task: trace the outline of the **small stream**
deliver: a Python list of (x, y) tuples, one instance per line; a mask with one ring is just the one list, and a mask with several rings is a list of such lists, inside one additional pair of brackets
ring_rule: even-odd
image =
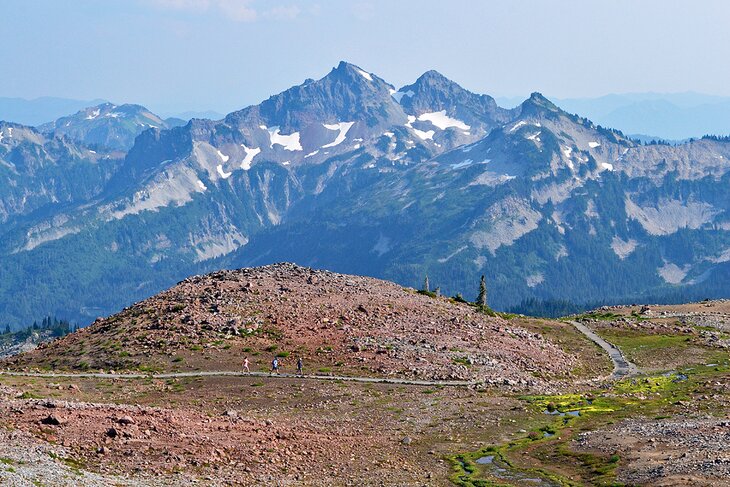
[(535, 472), (524, 472), (518, 469), (512, 467), (502, 460), (499, 456), (493, 455), (487, 455), (477, 459), (476, 463), (484, 467), (488, 474), (500, 480), (508, 481), (520, 485), (537, 485), (549, 487), (560, 487), (560, 484), (548, 479), (537, 476)]

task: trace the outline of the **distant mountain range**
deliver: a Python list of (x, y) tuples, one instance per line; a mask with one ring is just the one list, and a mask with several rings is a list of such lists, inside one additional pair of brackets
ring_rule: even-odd
[[(689, 92), (672, 94), (646, 93), (608, 95), (595, 98), (549, 98), (569, 113), (579, 114), (603, 126), (619, 129), (623, 132), (644, 140), (659, 139), (674, 141), (680, 141), (705, 135), (730, 135), (730, 97), (722, 97)], [(515, 98), (496, 98), (502, 106), (514, 106), (523, 100)]]
[[(357, 66), (342, 62), (322, 79), (309, 81), (217, 120), (195, 119), (177, 127), (139, 107), (125, 105), (125, 117), (112, 115), (122, 109), (111, 105), (84, 110), (40, 129), (0, 122), (0, 320), (19, 324), (50, 314), (83, 322), (117, 310), (191, 275), (215, 269), (287, 261), (344, 272), (385, 278), (416, 287), (426, 276), (445, 293), (475, 294), (480, 273), (488, 277), (491, 305), (504, 310), (531, 298), (582, 303), (684, 299), (730, 295), (730, 141), (711, 137), (677, 145), (637, 143), (615, 130), (600, 127), (585, 118), (569, 114), (538, 93), (511, 109), (501, 108), (491, 96), (472, 93), (432, 70), (400, 89)], [(132, 134), (129, 152), (115, 142), (121, 133)]]
[(99, 105), (85, 108), (72, 115), (59, 118), (53, 122), (41, 125), (37, 128), (42, 132), (67, 137), (90, 147), (126, 151), (131, 148), (137, 135), (149, 128), (166, 129), (179, 125), (184, 125), (187, 121), (179, 119), (170, 119), (164, 120), (140, 105), (125, 104), (120, 106), (110, 103), (104, 103)]
[[(567, 112), (583, 116), (602, 126), (614, 128), (642, 141), (661, 140), (676, 142), (708, 135), (730, 135), (730, 97), (726, 97), (687, 92), (683, 93), (639, 93), (615, 94), (589, 98), (565, 98), (547, 97)], [(0, 119), (32, 126), (47, 124), (70, 114), (106, 103), (102, 100), (85, 101), (47, 97), (30, 100), (0, 97)], [(157, 115), (174, 125), (185, 122), (193, 118), (217, 120), (223, 119), (225, 115), (212, 110), (200, 111), (165, 111)], [(503, 107), (516, 107), (524, 101), (524, 97), (495, 97), (496, 102)]]
[(43, 97), (30, 100), (19, 98), (0, 97), (0, 120), (8, 121), (31, 126), (37, 126), (78, 111), (88, 107), (97, 105), (105, 102), (105, 100), (98, 99), (94, 100), (79, 100), (51, 97)]

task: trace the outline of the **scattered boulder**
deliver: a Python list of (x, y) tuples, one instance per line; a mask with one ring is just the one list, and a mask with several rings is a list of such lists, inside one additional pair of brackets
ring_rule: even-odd
[(62, 422), (56, 415), (51, 414), (41, 420), (40, 422), (45, 425), (59, 426), (63, 423)]

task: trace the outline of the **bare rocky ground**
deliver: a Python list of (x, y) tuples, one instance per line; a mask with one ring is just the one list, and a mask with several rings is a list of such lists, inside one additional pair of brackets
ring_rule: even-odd
[(505, 385), (527, 389), (550, 389), (573, 380), (572, 370), (580, 361), (550, 340), (498, 316), (489, 316), (472, 306), (441, 297), (430, 297), (385, 281), (303, 268), (288, 263), (257, 268), (226, 271), (189, 278), (176, 286), (74, 334), (7, 361), (8, 367), (83, 370), (240, 370), (243, 357), (249, 356), (257, 370), (266, 370), (274, 355), (280, 354), (282, 363), (292, 371), (295, 358), (302, 356), (310, 371), (343, 375), (393, 376), (410, 378), (479, 380), (492, 385)]
[(579, 448), (602, 451), (609, 454), (619, 454), (630, 463), (630, 469), (621, 470), (618, 480), (629, 485), (727, 485), (730, 481), (730, 454), (727, 450), (727, 446), (730, 441), (730, 420), (713, 418), (700, 419), (688, 418), (676, 418), (661, 420), (651, 420), (645, 419), (627, 420), (602, 430), (580, 434), (577, 444)]
[[(14, 384), (4, 387), (0, 402), (0, 431), (13, 431), (27, 443), (45, 445), (57, 458), (42, 451), (44, 463), (29, 471), (14, 473), (35, 480), (50, 464), (69, 471), (72, 480), (49, 485), (74, 485), (73, 480), (80, 477), (92, 479), (90, 485), (108, 485), (98, 479), (115, 479), (122, 471), (133, 476), (124, 480), (131, 485), (157, 485), (187, 482), (214, 485), (448, 485), (449, 466), (444, 457), (454, 449), (480, 448), (485, 438), (506, 439), (525, 413), (517, 400), (464, 388), (426, 389), (422, 387), (348, 383), (302, 382), (285, 379), (262, 382), (235, 378), (212, 378), (182, 381), (157, 381), (87, 380), (57, 383), (45, 380), (0, 376), (1, 381)], [(21, 460), (10, 444), (3, 456)], [(107, 402), (108, 397), (122, 404)], [(7, 465), (15, 468), (16, 459)]]
[[(730, 305), (722, 301), (671, 307), (616, 307), (577, 317), (654, 376), (615, 383), (605, 380), (612, 368), (606, 354), (566, 322), (516, 317), (488, 316), (469, 305), (423, 295), (387, 282), (283, 265), (193, 277), (175, 287), (81, 331), (1, 364), (13, 370), (144, 371), (240, 370), (242, 356), (249, 356), (255, 370), (265, 370), (272, 356), (280, 354), (286, 371), (292, 371), (295, 357), (302, 356), (310, 373), (358, 376), (480, 381), (476, 387), (444, 387), (260, 377), (118, 378), (48, 378), (0, 375), (0, 484), (17, 485), (463, 485), (523, 485), (535, 476), (552, 486), (558, 477), (567, 485), (726, 485), (729, 460), (722, 447), (730, 438), (730, 367), (723, 343)], [(480, 458), (490, 446), (519, 468), (528, 469), (521, 478), (503, 478), (479, 463), (462, 476), (457, 475), (459, 454)], [(584, 416), (545, 415), (545, 409), (551, 404), (585, 408)]]

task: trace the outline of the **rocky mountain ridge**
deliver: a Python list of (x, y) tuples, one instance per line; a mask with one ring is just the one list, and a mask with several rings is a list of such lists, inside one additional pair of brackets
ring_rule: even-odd
[[(730, 204), (727, 195), (730, 144), (720, 139), (704, 139), (679, 145), (640, 145), (615, 131), (567, 113), (537, 93), (513, 110), (500, 109), (490, 96), (470, 93), (436, 72), (427, 72), (412, 84), (398, 89), (363, 68), (343, 62), (321, 79), (308, 81), (218, 121), (196, 120), (168, 129), (149, 128), (140, 133), (124, 159), (97, 154), (59, 135), (51, 139), (55, 145), (70, 144), (83, 153), (74, 165), (94, 173), (90, 190), (49, 196), (30, 207), (38, 185), (32, 178), (19, 178), (4, 201), (7, 224), (0, 240), (3, 255), (2, 270), (9, 276), (2, 290), (8, 301), (0, 304), (3, 318), (12, 322), (31, 316), (42, 302), (45, 312), (86, 322), (163, 289), (186, 276), (215, 269), (291, 261), (346, 272), (383, 277), (414, 286), (427, 274), (448, 293), (471, 292), (481, 272), (489, 277), (491, 305), (505, 309), (531, 297), (589, 303), (641, 298), (682, 299), (722, 296), (730, 290), (726, 271), (730, 257)], [(52, 294), (25, 278), (44, 262), (41, 270), (83, 285), (83, 291), (71, 292), (60, 283)], [(3, 168), (21, 168), (19, 156), (2, 156)], [(66, 174), (39, 176), (66, 185)], [(38, 160), (24, 151), (21, 161)], [(11, 154), (0, 140), (0, 154)]]

